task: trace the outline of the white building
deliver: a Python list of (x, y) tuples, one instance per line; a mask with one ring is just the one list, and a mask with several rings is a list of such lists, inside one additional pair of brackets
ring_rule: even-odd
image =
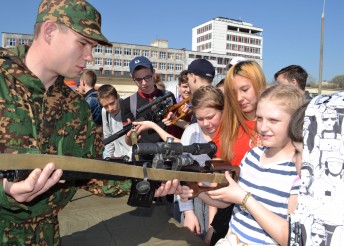
[[(262, 34), (263, 30), (262, 28), (254, 27), (251, 23), (220, 17), (218, 17), (197, 26), (192, 29), (192, 51), (207, 52), (218, 54), (224, 54), (230, 56), (228, 57), (239, 56), (254, 59), (262, 60), (263, 48), (263, 38)], [(259, 65), (262, 65), (261, 61)]]

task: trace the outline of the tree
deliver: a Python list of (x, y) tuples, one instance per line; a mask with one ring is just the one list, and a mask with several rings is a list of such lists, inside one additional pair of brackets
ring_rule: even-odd
[(344, 89), (344, 75), (337, 75), (339, 76), (335, 76), (331, 81), (332, 83), (337, 85), (339, 88)]

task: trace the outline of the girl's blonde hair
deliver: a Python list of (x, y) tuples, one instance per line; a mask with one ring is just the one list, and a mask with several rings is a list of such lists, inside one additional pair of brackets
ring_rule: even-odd
[(203, 86), (205, 87), (201, 87), (198, 89), (193, 93), (191, 101), (192, 107), (194, 111), (201, 108), (213, 108), (218, 110), (223, 111), (224, 105), (224, 98), (223, 94), (221, 90), (215, 87), (211, 86)]
[(282, 107), (288, 114), (293, 115), (297, 109), (298, 109), (305, 103), (305, 99), (304, 94), (300, 89), (293, 85), (274, 85), (263, 91), (259, 98), (258, 103), (263, 100), (267, 100), (271, 103), (272, 103), (278, 107)]
[(263, 72), (259, 64), (254, 61), (242, 61), (231, 67), (227, 74), (225, 78), (224, 87), (224, 92), (225, 96), (224, 101), (224, 109), (223, 111), (221, 125), (219, 130), (220, 134), (221, 156), (222, 159), (230, 162), (234, 155), (233, 150), (235, 141), (238, 137), (238, 132), (240, 127), (242, 127), (246, 134), (250, 136), (254, 144), (256, 144), (255, 135), (255, 131), (250, 130), (244, 121), (247, 119), (244, 113), (241, 109), (237, 99), (237, 93), (235, 89), (234, 78), (236, 76), (240, 76), (250, 80), (254, 89), (256, 97), (266, 88), (266, 80)]

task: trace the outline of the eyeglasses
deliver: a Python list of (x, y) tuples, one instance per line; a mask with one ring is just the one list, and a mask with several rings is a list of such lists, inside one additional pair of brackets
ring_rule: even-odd
[(327, 120), (335, 121), (338, 119), (335, 117), (325, 117), (321, 119), (324, 121), (329, 121)]
[(134, 78), (134, 82), (135, 80), (137, 83), (141, 83), (144, 79), (146, 82), (150, 82), (152, 79), (153, 75), (151, 74), (152, 75), (148, 75), (142, 78)]
[(324, 239), (325, 235), (324, 235), (317, 233), (312, 232), (311, 235), (313, 237), (317, 236), (321, 239)]

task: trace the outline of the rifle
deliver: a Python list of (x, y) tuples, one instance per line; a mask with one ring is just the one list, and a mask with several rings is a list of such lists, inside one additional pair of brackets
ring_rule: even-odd
[[(240, 174), (240, 168), (233, 166), (228, 162), (221, 160), (207, 160), (202, 168), (192, 157), (183, 155), (183, 153), (188, 153), (194, 155), (207, 154), (212, 157), (217, 151), (217, 147), (214, 142), (204, 143), (195, 143), (184, 147), (181, 143), (174, 143), (172, 138), (168, 138), (166, 142), (156, 143), (141, 143), (133, 145), (133, 153), (141, 155), (154, 155), (152, 163), (152, 167), (156, 169), (168, 169), (176, 171), (181, 171), (203, 173), (223, 173), (228, 170), (232, 178), (237, 182)], [(224, 187), (228, 185), (227, 181), (220, 183), (213, 184), (212, 186), (198, 186), (198, 181), (185, 181), (184, 184), (190, 187), (194, 191), (193, 196), (197, 196), (199, 193)], [(136, 185), (137, 190), (141, 189), (140, 185)], [(142, 181), (145, 185), (146, 178)]]
[[(134, 120), (137, 121), (142, 121), (147, 120), (155, 122), (160, 122), (164, 117), (167, 113), (168, 108), (171, 101), (166, 99), (173, 97), (173, 93), (168, 91), (166, 94), (153, 100), (153, 101), (141, 107), (136, 110), (136, 114), (137, 116), (141, 114), (148, 109), (151, 108), (151, 111), (136, 119)], [(106, 145), (114, 141), (120, 137), (124, 135), (131, 130), (133, 126), (131, 122), (123, 127), (123, 129), (115, 133), (107, 138), (103, 140), (104, 145)]]
[[(144, 161), (134, 162), (129, 162), (125, 160), (114, 159), (106, 160), (87, 159), (75, 157), (41, 154), (32, 155), (30, 154), (0, 154), (0, 178), (5, 178), (13, 182), (25, 179), (31, 172), (34, 168), (43, 168), (47, 162), (54, 162), (57, 169), (63, 169), (63, 175), (61, 179), (69, 180), (84, 179), (110, 179), (122, 180), (130, 178), (135, 178), (147, 180), (155, 180), (160, 181), (178, 179), (182, 181), (196, 182), (200, 181), (220, 183), (225, 183), (227, 182), (223, 174), (215, 173), (200, 173), (199, 165), (190, 157), (181, 155), (186, 152), (194, 155), (217, 152), (215, 143), (195, 144), (184, 146), (180, 143), (173, 143), (171, 138), (168, 142), (158, 143), (140, 143), (133, 146), (133, 152), (138, 155), (147, 154), (156, 155), (151, 162)], [(143, 182), (143, 185), (136, 186), (142, 181), (137, 181), (137, 183), (133, 182), (131, 193), (129, 197), (128, 204), (134, 206), (150, 207), (154, 196), (154, 189), (147, 189), (147, 182)]]

